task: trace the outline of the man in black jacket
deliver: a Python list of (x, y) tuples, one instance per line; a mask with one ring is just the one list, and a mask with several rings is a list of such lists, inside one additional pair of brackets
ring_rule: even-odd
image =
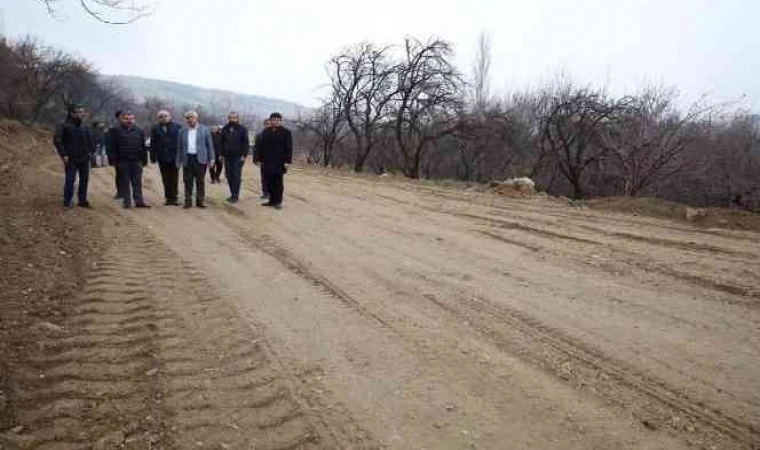
[(90, 167), (90, 159), (95, 152), (95, 143), (90, 129), (83, 123), (86, 113), (83, 107), (73, 104), (68, 110), (66, 119), (55, 128), (54, 144), (59, 155), (62, 159), (65, 169), (65, 180), (63, 198), (63, 204), (65, 208), (71, 208), (74, 191), (74, 185), (78, 173), (79, 180), (78, 193), (78, 207), (90, 208), (87, 196), (87, 192)]
[(231, 203), (237, 203), (239, 199), (243, 166), (249, 152), (249, 138), (247, 128), (239, 124), (239, 115), (235, 112), (228, 113), (228, 124), (223, 127), (221, 134), (222, 153), (224, 156), (224, 162), (226, 169), (226, 176), (230, 190), (230, 197), (226, 200)]
[[(109, 139), (112, 150), (118, 165), (121, 177), (120, 181), (121, 191), (124, 196), (124, 208), (130, 208), (132, 197), (137, 208), (148, 208), (149, 206), (145, 204), (142, 192), (142, 177), (143, 167), (148, 164), (148, 151), (146, 147), (144, 131), (136, 126), (134, 114), (128, 111), (122, 111), (120, 119), (121, 123), (118, 127), (112, 128), (109, 132)], [(129, 195), (132, 190), (132, 196)]]
[(106, 150), (108, 159), (108, 164), (114, 168), (114, 182), (116, 190), (116, 194), (114, 195), (114, 199), (124, 199), (125, 195), (121, 191), (122, 187), (121, 184), (121, 173), (110, 141), (110, 137), (113, 132), (119, 128), (122, 114), (121, 110), (117, 110), (114, 114), (117, 123), (109, 129), (105, 139)]
[(286, 166), (292, 163), (292, 132), (282, 125), (282, 115), (278, 113), (272, 113), (270, 116), (270, 127), (262, 132), (260, 140), (260, 146), (259, 155), (265, 174), (266, 181), (270, 197), (268, 202), (263, 204), (263, 206), (271, 206), (277, 209), (281, 209), (283, 199), (284, 185), (284, 175), (287, 171)]
[(263, 123), (264, 127), (261, 132), (257, 133), (254, 143), (253, 158), (253, 162), (260, 167), (261, 195), (261, 199), (269, 199), (269, 194), (266, 182), (264, 167), (261, 163), (260, 152), (260, 141), (263, 131), (270, 127), (270, 121), (267, 117)]
[(165, 199), (165, 205), (170, 206), (178, 206), (178, 169), (176, 165), (176, 156), (178, 140), (178, 134), (181, 126), (172, 121), (172, 117), (168, 111), (163, 110), (157, 114), (158, 122), (151, 130), (151, 145), (150, 149), (151, 159), (154, 163), (157, 162), (159, 166), (164, 187)]

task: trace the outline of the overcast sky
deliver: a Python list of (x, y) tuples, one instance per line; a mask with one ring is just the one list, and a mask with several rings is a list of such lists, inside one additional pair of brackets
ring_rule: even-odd
[(490, 32), (493, 43), (493, 92), (500, 93), (540, 83), (561, 70), (579, 81), (607, 84), (613, 92), (627, 92), (647, 81), (677, 86), (686, 97), (709, 92), (717, 101), (747, 96), (745, 103), (760, 110), (760, 0), (384, 0), (373, 2), (354, 0), (291, 0), (287, 1), (229, 0), (156, 0), (157, 8), (153, 15), (129, 26), (105, 26), (84, 15), (74, 0), (58, 0), (61, 20), (52, 20), (39, 0), (2, 1), (5, 33), (12, 37), (34, 33), (49, 43), (72, 50), (93, 62), (103, 73), (138, 75), (280, 98), (312, 106), (325, 80), (324, 63), (345, 45), (366, 39), (383, 43), (399, 43), (406, 34), (422, 38), (434, 35), (453, 41), (461, 69), (469, 72), (479, 32)]

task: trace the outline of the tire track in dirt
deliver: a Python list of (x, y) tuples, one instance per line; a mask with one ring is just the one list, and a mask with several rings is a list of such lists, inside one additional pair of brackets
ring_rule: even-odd
[[(157, 402), (163, 390), (160, 381), (145, 375), (160, 364), (157, 354), (163, 332), (151, 317), (162, 313), (159, 305), (151, 301), (146, 287), (128, 286), (118, 282), (123, 271), (117, 264), (98, 268), (96, 262), (90, 272), (91, 279), (112, 280), (104, 283), (86, 285), (80, 295), (71, 301), (70, 319), (63, 328), (36, 344), (43, 350), (44, 359), (33, 360), (22, 372), (18, 421), (25, 429), (23, 433), (13, 436), (13, 445), (20, 449), (73, 448), (137, 448), (138, 441), (142, 449), (147, 441), (153, 448), (171, 448), (172, 444), (161, 421), (164, 412)], [(133, 275), (137, 280), (147, 274), (139, 271)], [(114, 253), (104, 256), (116, 260)], [(124, 308), (123, 301), (128, 301), (131, 306)]]
[[(381, 197), (408, 206), (422, 209), (439, 214), (444, 214), (471, 220), (479, 221), (501, 229), (521, 231), (542, 238), (563, 240), (569, 242), (614, 249), (617, 255), (624, 255), (629, 256), (622, 263), (636, 268), (646, 273), (662, 275), (697, 286), (741, 297), (752, 299), (760, 299), (760, 291), (753, 287), (743, 286), (721, 281), (682, 271), (656, 262), (650, 259), (642, 261), (637, 253), (607, 243), (528, 225), (519, 222), (473, 214), (459, 212), (411, 203), (391, 197), (377, 194)], [(661, 239), (649, 238), (623, 233), (605, 232), (594, 227), (584, 226), (588, 230), (613, 237), (643, 242), (653, 245), (662, 245), (683, 250), (713, 252), (713, 246), (694, 246), (670, 241), (663, 243)], [(550, 250), (548, 247), (522, 243), (499, 234), (490, 232), (480, 232), (492, 238), (511, 245), (516, 245), (533, 251), (542, 250)], [(739, 253), (728, 249), (723, 249), (716, 253), (752, 257), (751, 260), (756, 260), (754, 253), (748, 252)], [(738, 300), (728, 300), (733, 303), (755, 306), (757, 302)], [(612, 273), (621, 272), (619, 268), (602, 266), (595, 266)], [(588, 261), (581, 258), (577, 260), (587, 265)], [(560, 226), (551, 222), (546, 222), (551, 226)], [(753, 263), (747, 260), (748, 265)]]
[[(558, 379), (579, 389), (587, 391), (630, 413), (649, 429), (667, 429), (698, 448), (743, 449), (760, 449), (760, 429), (754, 424), (735, 417), (692, 399), (686, 394), (664, 382), (637, 370), (550, 326), (522, 311), (492, 300), (471, 295), (454, 286), (447, 287), (457, 293), (452, 297), (443, 298), (430, 293), (413, 293), (402, 288), (403, 284), (385, 279), (386, 287), (401, 298), (424, 299), (445, 312), (457, 323), (464, 323), (501, 350), (551, 374)], [(419, 273), (409, 275), (415, 279), (422, 279), (431, 286), (440, 283)]]
[[(434, 198), (439, 198), (491, 208), (507, 213), (521, 212), (528, 214), (538, 214), (544, 217), (553, 217), (578, 223), (582, 221), (591, 221), (601, 223), (607, 223), (613, 226), (624, 226), (639, 225), (671, 230), (681, 233), (689, 233), (756, 243), (756, 238), (744, 232), (725, 229), (717, 230), (675, 225), (672, 221), (632, 216), (625, 218), (614, 217), (612, 213), (605, 213), (596, 211), (588, 217), (583, 217), (576, 213), (577, 209), (563, 204), (558, 205), (545, 201), (535, 201), (517, 198), (509, 198), (509, 206), (502, 205), (507, 200), (495, 194), (489, 193), (476, 193), (468, 192), (464, 198), (461, 192), (453, 192), (449, 189), (426, 187), (418, 187), (418, 191), (426, 194)], [(396, 189), (400, 188), (395, 185), (389, 185)], [(626, 213), (616, 213), (622, 216)]]
[[(231, 224), (228, 220), (226, 223), (244, 239), (266, 254), (272, 257), (289, 270), (314, 286), (324, 293), (338, 300), (364, 317), (373, 320), (385, 328), (391, 328), (388, 322), (384, 319), (366, 308), (357, 300), (341, 288), (322, 275), (312, 270), (276, 240), (270, 236), (252, 231), (237, 224)], [(245, 212), (230, 205), (225, 205), (224, 211), (239, 217), (247, 217)]]
[[(467, 324), (498, 348), (550, 373), (565, 383), (587, 390), (635, 416), (647, 428), (665, 428), (694, 445), (703, 448), (743, 449), (750, 445), (760, 445), (760, 431), (753, 425), (693, 399), (677, 389), (606, 355), (583, 342), (547, 325), (526, 313), (489, 300), (471, 299), (462, 291), (454, 301), (439, 300), (436, 296), (401, 291), (397, 282), (376, 274), (373, 279), (384, 284), (389, 291), (410, 299), (422, 297), (452, 316), (455, 322)], [(290, 267), (309, 267), (272, 238), (255, 235), (240, 231), (240, 235), (253, 245), (269, 254), (275, 253), (286, 254)], [(527, 244), (506, 239), (506, 243), (535, 251), (541, 250)], [(308, 269), (310, 278), (332, 282), (312, 269)], [(229, 206), (228, 211), (235, 216), (246, 216), (245, 211)], [(432, 285), (438, 282), (418, 273), (413, 277), (425, 280)], [(397, 331), (388, 321), (380, 318), (390, 331)], [(230, 228), (240, 230), (240, 224), (228, 222)], [(482, 232), (488, 236), (501, 239), (498, 235)], [(361, 299), (354, 299), (358, 305)]]
[(304, 401), (293, 394), (293, 383), (305, 383), (306, 374), (295, 380), (272, 357), (263, 339), (216, 290), (197, 267), (180, 259), (129, 219), (121, 221), (102, 260), (94, 263), (89, 280), (80, 295), (71, 301), (72, 310), (66, 327), (38, 344), (45, 355), (19, 370), (21, 384), (18, 422), (25, 428), (0, 442), (12, 449), (166, 449), (213, 448), (282, 450), (303, 449), (373, 448), (369, 438), (350, 426), (338, 431), (327, 428), (327, 422), (306, 412)]

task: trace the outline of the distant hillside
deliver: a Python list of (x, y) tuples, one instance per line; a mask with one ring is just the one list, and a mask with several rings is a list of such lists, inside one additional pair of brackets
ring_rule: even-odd
[(216, 89), (211, 89), (169, 81), (122, 75), (112, 76), (106, 75), (102, 77), (107, 80), (115, 80), (130, 91), (140, 102), (147, 97), (158, 97), (170, 101), (178, 108), (201, 105), (205, 108), (215, 111), (224, 111), (232, 109), (255, 114), (262, 117), (276, 111), (280, 112), (287, 118), (295, 118), (307, 109), (297, 104), (283, 100)]

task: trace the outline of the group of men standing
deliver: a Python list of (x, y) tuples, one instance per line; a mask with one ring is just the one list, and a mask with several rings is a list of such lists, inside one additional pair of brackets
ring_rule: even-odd
[[(143, 168), (151, 161), (158, 164), (164, 186), (165, 206), (180, 205), (178, 192), (179, 174), (181, 169), (184, 186), (184, 209), (192, 208), (194, 197), (196, 207), (205, 208), (205, 174), (210, 168), (212, 183), (220, 181), (221, 166), (224, 166), (230, 192), (227, 202), (237, 203), (240, 197), (243, 167), (251, 147), (248, 129), (239, 122), (239, 115), (235, 112), (228, 113), (228, 124), (213, 129), (199, 123), (198, 114), (194, 111), (185, 112), (185, 126), (175, 123), (167, 110), (157, 113), (157, 122), (150, 131), (150, 147), (146, 142), (146, 134), (135, 123), (135, 115), (129, 111), (117, 111), (119, 124), (110, 129), (104, 141), (110, 165), (115, 168), (116, 198), (121, 199), (125, 208), (149, 208), (143, 197), (142, 188)], [(78, 206), (90, 208), (87, 196), (90, 161), (96, 149), (97, 136), (83, 121), (86, 112), (80, 107), (71, 107), (65, 121), (56, 128), (54, 144), (65, 165), (64, 207), (72, 207), (75, 178), (79, 177)], [(262, 197), (269, 200), (262, 205), (281, 209), (283, 198), (283, 177), (292, 161), (292, 134), (283, 124), (282, 115), (273, 112), (265, 122), (265, 128), (255, 136), (252, 161), (261, 167)]]

